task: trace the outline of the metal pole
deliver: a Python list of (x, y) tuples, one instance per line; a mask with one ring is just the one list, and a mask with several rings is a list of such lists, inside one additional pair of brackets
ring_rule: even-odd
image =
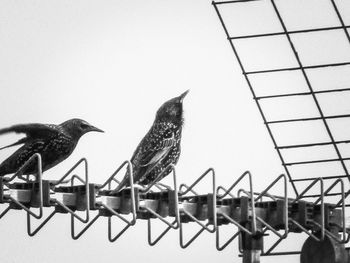
[(259, 250), (244, 250), (243, 253), (243, 263), (260, 263), (260, 257), (261, 251)]
[(242, 247), (242, 262), (245, 263), (260, 263), (260, 258), (263, 248), (263, 236), (262, 234), (252, 235), (243, 232), (241, 233)]

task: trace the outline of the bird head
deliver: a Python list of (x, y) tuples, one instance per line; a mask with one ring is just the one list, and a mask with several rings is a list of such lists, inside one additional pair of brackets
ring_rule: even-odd
[(171, 122), (178, 125), (182, 125), (183, 121), (183, 100), (188, 93), (190, 91), (188, 90), (179, 96), (171, 99), (165, 102), (158, 110), (156, 116), (156, 121), (159, 122)]
[(104, 131), (98, 128), (93, 126), (87, 122), (83, 120), (79, 119), (71, 119), (62, 123), (60, 126), (72, 136), (76, 138), (79, 138), (83, 135), (89, 132), (95, 131), (96, 132), (104, 132)]

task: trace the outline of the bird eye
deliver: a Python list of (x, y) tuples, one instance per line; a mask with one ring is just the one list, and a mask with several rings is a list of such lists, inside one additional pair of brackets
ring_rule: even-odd
[(83, 130), (88, 128), (90, 126), (84, 123), (83, 122), (80, 126), (81, 129)]

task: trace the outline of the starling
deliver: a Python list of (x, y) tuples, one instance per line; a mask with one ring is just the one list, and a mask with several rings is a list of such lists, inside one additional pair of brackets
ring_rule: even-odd
[[(16, 172), (30, 157), (37, 153), (41, 154), (42, 162), (42, 171), (45, 171), (53, 167), (67, 158), (74, 150), (81, 136), (90, 131), (103, 132), (103, 131), (91, 125), (85, 121), (80, 119), (71, 119), (58, 125), (50, 124), (41, 124), (37, 123), (29, 124), (21, 124), (2, 129), (0, 129), (0, 135), (3, 134), (12, 132), (25, 134), (27, 136), (12, 144), (1, 148), (0, 150), (6, 148), (22, 144), (25, 144), (0, 164), (0, 176), (2, 176)], [(34, 163), (26, 168), (24, 172), (26, 174), (33, 174), (37, 172), (37, 167)]]
[[(131, 159), (131, 162), (133, 170), (133, 177), (134, 183), (142, 186), (146, 186), (153, 182), (157, 182), (169, 174), (170, 171), (164, 173), (161, 177), (156, 180), (157, 176), (164, 171), (167, 166), (171, 164), (176, 164), (180, 155), (180, 145), (183, 122), (183, 107), (182, 102), (188, 91), (187, 91), (179, 96), (169, 100), (166, 102), (158, 109), (155, 120), (151, 128), (139, 144), (134, 153)], [(129, 174), (126, 173), (125, 177), (113, 192), (114, 193), (119, 191), (125, 187), (129, 186)]]

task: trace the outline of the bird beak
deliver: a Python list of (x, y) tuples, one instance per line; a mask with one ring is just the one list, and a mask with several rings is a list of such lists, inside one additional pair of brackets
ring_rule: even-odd
[(180, 102), (181, 104), (182, 102), (185, 97), (189, 92), (189, 90), (186, 91), (179, 96)]
[(104, 131), (98, 128), (91, 125), (89, 131), (92, 131), (104, 133)]

